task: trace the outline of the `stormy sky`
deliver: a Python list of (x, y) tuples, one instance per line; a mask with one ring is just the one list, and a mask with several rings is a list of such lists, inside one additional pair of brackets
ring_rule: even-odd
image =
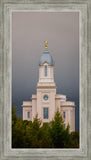
[(54, 76), (55, 82), (57, 86), (57, 94), (63, 94), (67, 96), (67, 100), (70, 101), (75, 101), (76, 107), (75, 116), (76, 114), (76, 124), (75, 126), (77, 131), (79, 128), (79, 13), (77, 12), (13, 12), (12, 17), (12, 98), (13, 104), (14, 102), (17, 107), (17, 116), (23, 117), (22, 116), (22, 109), (21, 105), (23, 100), (27, 101), (28, 100), (29, 101), (32, 95), (32, 94), (36, 94), (36, 87), (38, 80), (38, 64), (40, 57), (45, 49), (44, 43), (44, 39), (48, 41), (48, 50), (52, 56), (55, 63), (54, 70)]

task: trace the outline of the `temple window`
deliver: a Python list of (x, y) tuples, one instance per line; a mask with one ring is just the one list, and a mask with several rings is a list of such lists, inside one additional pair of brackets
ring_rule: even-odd
[(28, 118), (30, 118), (30, 112), (27, 113)]
[(63, 118), (65, 118), (65, 112), (63, 112)]
[(44, 119), (48, 119), (48, 108), (43, 108), (43, 117)]
[(47, 66), (45, 66), (45, 76), (47, 76)]

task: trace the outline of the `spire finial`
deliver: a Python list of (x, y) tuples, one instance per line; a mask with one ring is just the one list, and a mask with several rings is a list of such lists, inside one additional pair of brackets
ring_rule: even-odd
[(48, 42), (47, 41), (43, 41), (45, 42), (45, 49), (47, 49), (47, 46)]

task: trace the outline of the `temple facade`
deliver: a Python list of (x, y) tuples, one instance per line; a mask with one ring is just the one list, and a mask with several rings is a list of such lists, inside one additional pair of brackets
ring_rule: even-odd
[(64, 127), (66, 127), (69, 123), (70, 127), (70, 132), (75, 131), (75, 103), (70, 101), (66, 101), (66, 95), (58, 94), (56, 94), (56, 85), (54, 81), (54, 62), (52, 57), (49, 52), (47, 48), (47, 41), (45, 41), (45, 50), (40, 58), (39, 63), (39, 80), (36, 87), (36, 94), (34, 95), (32, 95), (32, 101), (23, 101), (22, 108), (23, 106), (23, 120), (26, 120), (33, 121), (34, 117), (35, 119), (36, 114), (38, 114), (38, 119), (39, 117), (42, 121), (42, 123), (47, 123), (51, 121), (54, 117), (55, 113), (57, 110), (58, 109), (60, 113), (63, 117), (64, 121)]

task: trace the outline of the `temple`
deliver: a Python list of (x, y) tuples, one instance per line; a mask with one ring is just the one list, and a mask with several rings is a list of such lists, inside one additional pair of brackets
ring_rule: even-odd
[(23, 120), (26, 120), (33, 121), (34, 117), (35, 119), (36, 114), (38, 114), (38, 119), (39, 117), (42, 121), (42, 123), (49, 123), (54, 117), (55, 113), (57, 110), (58, 109), (60, 113), (63, 117), (64, 121), (64, 129), (69, 123), (70, 128), (70, 132), (75, 131), (75, 103), (70, 101), (66, 101), (66, 95), (58, 94), (56, 94), (56, 85), (54, 81), (54, 63), (53, 59), (48, 50), (47, 47), (48, 44), (47, 41), (43, 41), (45, 42), (45, 49), (41, 57), (40, 56), (39, 65), (39, 80), (36, 87), (36, 94), (34, 95), (32, 95), (32, 101), (23, 101), (23, 106), (22, 104), (23, 110)]

